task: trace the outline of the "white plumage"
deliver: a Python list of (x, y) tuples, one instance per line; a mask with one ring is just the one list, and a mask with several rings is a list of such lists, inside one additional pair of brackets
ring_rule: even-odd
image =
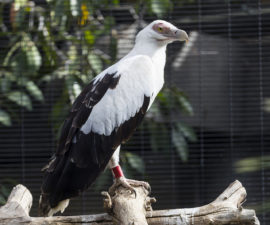
[[(82, 127), (81, 130), (83, 133), (87, 134), (91, 131), (95, 132), (101, 135), (103, 134), (109, 136), (111, 132), (137, 113), (143, 104), (144, 96), (150, 97), (152, 103), (163, 84), (163, 73), (157, 78), (155, 72), (154, 65), (150, 57), (142, 55), (137, 55), (135, 56), (127, 57), (105, 71), (105, 73), (112, 74), (118, 72), (113, 77), (121, 76), (115, 89), (109, 89), (101, 100), (94, 107), (88, 119)], [(156, 81), (157, 79), (162, 80), (157, 82)]]
[(42, 187), (42, 192), (40, 200), (40, 213), (43, 215), (54, 213), (67, 207), (70, 198), (76, 196), (91, 185), (109, 163), (110, 168), (114, 171), (115, 178), (115, 185), (120, 184), (132, 190), (130, 184), (145, 185), (145, 182), (127, 180), (120, 171), (119, 160), (120, 145), (129, 139), (134, 131), (141, 122), (146, 112), (150, 107), (164, 83), (164, 68), (166, 60), (166, 45), (176, 40), (187, 40), (187, 34), (166, 21), (158, 20), (148, 25), (148, 26), (138, 33), (134, 47), (131, 52), (118, 62), (105, 70), (100, 74), (89, 84), (85, 88), (76, 99), (71, 109), (70, 113), (63, 126), (57, 151), (52, 160), (45, 169), (45, 175)]

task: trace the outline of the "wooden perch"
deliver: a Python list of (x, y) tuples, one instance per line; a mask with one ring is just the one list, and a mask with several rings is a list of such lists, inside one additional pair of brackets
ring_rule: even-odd
[(32, 196), (28, 189), (22, 185), (18, 185), (14, 187), (10, 195), (6, 204), (0, 208), (0, 224), (23, 224), (32, 225), (36, 224), (43, 225), (65, 225), (83, 224), (96, 225), (111, 225), (115, 224), (120, 225), (168, 225), (240, 225), (259, 225), (260, 223), (253, 210), (247, 209), (243, 209), (242, 205), (246, 197), (246, 190), (239, 181), (235, 181), (214, 201), (204, 206), (187, 209), (176, 209), (152, 211), (151, 205), (156, 199), (148, 197), (148, 191), (141, 187), (135, 187), (137, 194), (136, 199), (134, 194), (120, 186), (114, 193), (103, 192), (104, 197), (104, 206), (108, 213), (92, 215), (74, 216), (39, 217), (30, 217), (29, 213), (32, 203)]

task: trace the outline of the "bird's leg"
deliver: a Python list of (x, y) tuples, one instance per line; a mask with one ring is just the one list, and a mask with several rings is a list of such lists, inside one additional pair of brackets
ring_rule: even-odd
[(131, 186), (139, 187), (137, 186), (142, 186), (146, 189), (150, 191), (150, 186), (147, 182), (134, 180), (128, 179), (126, 179), (119, 164), (119, 157), (120, 145), (116, 150), (111, 159), (109, 163), (109, 165), (112, 171), (114, 178), (114, 184), (110, 187), (109, 192), (112, 196), (118, 186), (122, 185), (124, 187), (132, 191), (135, 195), (136, 198), (136, 192), (134, 188)]
[(146, 190), (150, 191), (150, 186), (147, 182), (134, 180), (128, 179), (124, 176), (121, 168), (120, 165), (116, 165), (118, 166), (111, 168), (115, 179), (114, 180), (114, 184), (110, 187), (109, 192), (112, 196), (119, 185), (120, 187), (120, 185), (132, 191), (135, 195), (136, 198), (136, 190), (133, 188), (136, 187), (143, 186)]
[(112, 196), (114, 192), (115, 194), (115, 190), (121, 185), (126, 188), (132, 191), (135, 195), (136, 197), (136, 192), (134, 188), (128, 183), (126, 178), (124, 176), (121, 168), (120, 165), (116, 165), (118, 166), (111, 168), (114, 178), (114, 182), (112, 186), (109, 188), (109, 192)]

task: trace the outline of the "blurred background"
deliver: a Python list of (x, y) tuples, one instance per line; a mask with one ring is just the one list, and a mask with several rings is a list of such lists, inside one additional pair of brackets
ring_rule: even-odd
[[(132, 48), (136, 33), (147, 24), (156, 19), (164, 19), (187, 31), (190, 37), (189, 44), (175, 43), (169, 45), (167, 51), (166, 84), (138, 130), (128, 143), (122, 146), (121, 163), (128, 178), (148, 181), (152, 187), (152, 194), (158, 201), (153, 207), (157, 209), (194, 207), (208, 203), (213, 200), (232, 182), (236, 179), (240, 180), (247, 189), (248, 197), (245, 207), (256, 210), (262, 225), (270, 224), (270, 73), (270, 0), (125, 0), (0, 0), (0, 203), (4, 204), (11, 189), (15, 184), (21, 183), (30, 189), (34, 197), (31, 215), (36, 216), (42, 176), (41, 168), (46, 164), (56, 149), (59, 128), (67, 115), (71, 104), (82, 89), (94, 76), (126, 54)], [(64, 215), (89, 214), (103, 212), (100, 191), (107, 190), (112, 183), (111, 173), (107, 170), (86, 193), (72, 201)]]

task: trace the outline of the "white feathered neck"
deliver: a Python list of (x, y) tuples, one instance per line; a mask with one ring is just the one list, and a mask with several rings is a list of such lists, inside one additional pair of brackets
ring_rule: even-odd
[(154, 65), (158, 72), (159, 74), (163, 76), (166, 59), (166, 51), (167, 43), (164, 42), (160, 42), (152, 38), (148, 35), (147, 34), (147, 30), (141, 30), (143, 31), (139, 32), (136, 38), (135, 44), (133, 48), (123, 59), (137, 55), (145, 55), (150, 57), (153, 62)]

